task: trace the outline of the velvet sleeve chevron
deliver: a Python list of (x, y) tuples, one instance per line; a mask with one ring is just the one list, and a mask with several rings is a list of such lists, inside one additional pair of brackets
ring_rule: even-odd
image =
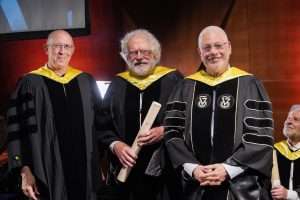
[(166, 115), (164, 121), (164, 125), (165, 129), (164, 138), (169, 155), (173, 164), (174, 168), (177, 168), (181, 166), (185, 163), (198, 163), (193, 154), (191, 149), (188, 147), (191, 145), (186, 144), (187, 140), (186, 131), (185, 127), (187, 122), (186, 116), (188, 105), (190, 105), (191, 97), (190, 99), (191, 90), (189, 82), (188, 83), (186, 79), (174, 89), (172, 94), (166, 107)]
[(243, 165), (255, 170), (267, 176), (270, 176), (272, 165), (272, 149), (274, 141), (273, 136), (273, 129), (272, 106), (266, 91), (261, 82), (252, 76), (248, 76), (240, 79), (239, 94), (237, 109), (236, 125), (235, 146), (233, 156), (226, 161), (228, 164), (235, 165)]
[(31, 166), (33, 161), (31, 155), (31, 150), (30, 145), (29, 136), (37, 133), (37, 127), (35, 111), (35, 104), (29, 82), (25, 78), (21, 78), (18, 83), (17, 88), (12, 95), (8, 112), (8, 122), (7, 126), (8, 134), (8, 142), (9, 160), (9, 164), (10, 168), (14, 168), (26, 165)]

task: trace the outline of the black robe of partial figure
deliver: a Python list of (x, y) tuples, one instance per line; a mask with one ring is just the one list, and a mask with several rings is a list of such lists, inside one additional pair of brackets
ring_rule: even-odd
[(293, 178), (293, 186), (292, 190), (296, 191), (297, 192), (299, 197), (300, 197), (300, 149), (296, 151), (292, 151), (288, 146), (288, 144), (286, 140), (285, 140), (275, 144), (274, 146), (277, 152), (277, 156), (278, 164), (279, 174), (281, 185), (282, 185), (286, 188), (289, 189), (289, 181), (290, 177), (291, 165), (292, 161), (294, 163)]
[[(164, 176), (172, 176), (169, 180), (173, 180), (171, 169), (168, 175), (164, 174), (159, 177), (152, 177), (145, 175), (146, 168), (154, 152), (160, 147), (161, 143), (156, 144), (143, 147), (139, 153), (137, 163), (133, 168), (129, 177), (125, 184), (120, 183), (116, 185), (115, 180), (120, 170), (121, 166), (117, 158), (109, 149), (109, 145), (115, 141), (122, 141), (131, 146), (137, 134), (146, 114), (153, 100), (163, 105), (152, 127), (162, 126), (165, 113), (165, 106), (170, 95), (173, 89), (182, 78), (182, 75), (177, 71), (163, 67), (157, 66), (154, 70), (153, 74), (143, 78), (133, 77), (128, 71), (117, 75), (112, 81), (110, 85), (103, 101), (103, 106), (101, 110), (103, 123), (101, 127), (105, 128), (101, 134), (101, 140), (108, 150), (111, 163), (108, 183), (117, 191), (119, 198), (123, 200), (128, 199), (166, 199), (167, 197), (160, 196), (163, 186), (167, 180)], [(180, 192), (174, 188), (173, 193)], [(138, 118), (141, 113), (141, 119)]]
[[(272, 166), (273, 124), (271, 104), (262, 84), (253, 76), (236, 68), (231, 67), (219, 77), (216, 78), (209, 76), (203, 69), (183, 80), (174, 91), (167, 105), (165, 123), (165, 139), (167, 148), (174, 166), (176, 169), (186, 163), (205, 165), (216, 163), (225, 163), (234, 166), (243, 166), (247, 168), (243, 173), (230, 180), (226, 180), (219, 186), (200, 186), (199, 182), (190, 176), (183, 170), (184, 192), (184, 199), (191, 200), (204, 200), (241, 199), (254, 200), (261, 199), (261, 188), (265, 177), (270, 177), (271, 168)], [(267, 193), (262, 194), (267, 197)]]
[(94, 79), (88, 74), (79, 71), (69, 67), (64, 77), (58, 77), (50, 70), (44, 67), (23, 76), (19, 81), (16, 89), (12, 96), (10, 106), (8, 113), (8, 133), (9, 141), (8, 145), (9, 155), (9, 165), (10, 169), (19, 168), (26, 165), (29, 166), (38, 184), (40, 192), (39, 199), (56, 200), (71, 200), (75, 199), (90, 200), (96, 199), (96, 188), (99, 181), (99, 162), (97, 145), (96, 128), (99, 129), (97, 122), (101, 101), (98, 88)]

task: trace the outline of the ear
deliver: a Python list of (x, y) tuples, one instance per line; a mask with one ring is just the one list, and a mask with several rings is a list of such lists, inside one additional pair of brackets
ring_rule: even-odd
[(197, 50), (200, 57), (201, 57), (201, 50), (198, 46)]
[(75, 45), (72, 50), (72, 56), (75, 51)]
[(43, 47), (44, 51), (48, 56), (48, 48), (47, 44), (44, 44)]
[(228, 41), (228, 47), (230, 52), (230, 56), (232, 52), (232, 48), (231, 43), (232, 42)]

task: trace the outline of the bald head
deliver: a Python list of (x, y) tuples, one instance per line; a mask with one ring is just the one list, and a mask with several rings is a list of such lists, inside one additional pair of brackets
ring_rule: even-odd
[(56, 74), (60, 75), (65, 73), (70, 61), (75, 49), (72, 37), (69, 33), (63, 30), (58, 30), (51, 32), (48, 36), (47, 42), (44, 46), (45, 51), (48, 56), (48, 60), (47, 64), (48, 68), (52, 69)]
[(69, 43), (70, 42), (71, 42), (73, 46), (73, 40), (71, 35), (67, 32), (63, 30), (56, 30), (52, 32), (48, 35), (47, 42), (47, 44), (51, 43), (52, 41), (53, 40), (58, 37), (63, 37), (67, 39)]
[(200, 48), (202, 44), (203, 36), (208, 34), (217, 33), (221, 36), (224, 42), (228, 42), (228, 38), (227, 35), (223, 29), (217, 26), (209, 26), (205, 28), (200, 32), (198, 39), (198, 47)]

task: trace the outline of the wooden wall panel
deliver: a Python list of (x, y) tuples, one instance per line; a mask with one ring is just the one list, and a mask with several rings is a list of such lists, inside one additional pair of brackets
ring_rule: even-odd
[(133, 28), (143, 28), (147, 29), (155, 35), (162, 44), (162, 55), (161, 64), (170, 67), (179, 69), (184, 75), (189, 75), (196, 72), (201, 62), (200, 58), (197, 52), (198, 42), (198, 34), (203, 28), (209, 25), (220, 25), (223, 19), (231, 1), (232, 0), (221, 0), (201, 1), (197, 0), (183, 1), (179, 0), (167, 1), (162, 1), (156, 0), (146, 3), (140, 4), (138, 0), (120, 0), (125, 14), (123, 15), (124, 33)]
[(247, 11), (248, 7), (247, 1), (235, 1), (232, 12), (228, 20), (228, 22), (225, 28), (225, 30), (232, 45), (232, 54), (230, 58), (230, 62), (231, 66), (234, 66), (249, 72), (250, 71), (249, 60), (249, 47), (248, 49), (249, 44), (248, 23), (248, 15)]
[[(283, 139), (282, 132), (283, 123), (292, 104), (300, 103), (299, 83), (300, 69), (300, 60), (298, 56), (300, 49), (300, 17), (298, 13), (300, 9), (300, 1), (296, 0), (283, 1), (281, 0), (269, 0), (265, 1), (255, 0), (235, 0), (232, 12), (231, 12), (225, 29), (232, 44), (233, 51), (230, 62), (232, 66), (236, 66), (253, 74), (263, 81), (273, 104), (276, 141)], [(225, 13), (230, 1), (217, 1), (219, 0), (207, 1), (202, 0), (196, 1), (185, 1), (185, 2), (174, 0), (171, 7), (169, 1), (161, 2), (156, 11), (154, 17), (152, 10), (147, 10), (143, 5), (135, 4), (136, 0), (119, 0), (126, 15), (123, 15), (124, 31), (134, 28), (144, 28), (148, 29), (156, 35), (162, 44), (163, 51), (161, 64), (179, 69), (184, 75), (188, 75), (196, 71), (200, 63), (200, 59), (196, 51), (197, 45), (197, 38), (200, 30), (206, 26), (214, 24), (219, 25), (223, 19)], [(163, 13), (162, 8), (170, 15)], [(158, 16), (162, 16), (157, 22)]]
[(295, 0), (287, 1), (282, 1), (278, 0), (272, 1), (264, 1), (252, 0), (248, 2), (248, 18), (249, 40), (250, 64), (251, 73), (255, 74), (262, 80), (263, 80), (268, 91), (273, 105), (273, 110), (274, 116), (276, 141), (283, 139), (282, 132), (282, 128), (291, 104), (300, 104), (300, 89), (299, 85), (300, 79), (300, 58), (297, 56), (300, 52), (300, 16), (299, 12), (300, 6), (300, 1)]
[[(197, 53), (197, 40), (200, 30), (209, 25), (220, 25), (231, 1), (227, 0), (192, 0), (188, 1), (176, 0), (154, 0), (141, 3), (137, 0), (90, 0), (91, 10), (92, 35), (75, 39), (77, 49), (71, 64), (91, 73), (98, 79), (111, 79), (113, 75), (125, 69), (118, 53), (119, 49), (119, 40), (126, 31), (136, 28), (145, 28), (155, 34), (162, 44), (163, 50), (161, 64), (167, 66), (179, 69), (184, 75), (192, 74), (197, 70), (200, 63), (200, 59)], [(300, 18), (299, 14), (300, 6), (300, 1), (296, 0), (285, 1), (281, 0), (236, 0), (225, 28), (233, 47), (233, 53), (231, 57), (231, 64), (252, 73), (262, 80), (273, 103), (276, 141), (282, 139), (282, 127), (290, 106), (300, 102), (299, 84), (300, 68), (300, 60), (298, 56), (300, 49)], [(0, 77), (2, 81), (0, 85), (0, 109), (4, 110), (9, 95), (15, 84), (17, 77), (43, 64), (46, 58), (41, 49), (44, 40), (30, 40), (28, 41), (12, 41), (0, 43)]]

